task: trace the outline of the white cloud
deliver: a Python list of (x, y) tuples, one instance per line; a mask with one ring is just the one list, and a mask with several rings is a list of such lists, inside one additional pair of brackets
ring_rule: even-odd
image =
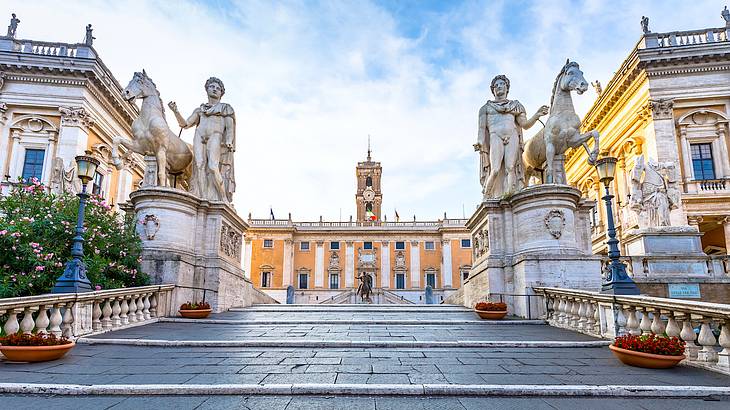
[[(403, 36), (398, 16), (370, 2), (293, 2), (243, 1), (230, 3), (125, 1), (66, 1), (36, 0), (4, 3), (0, 13), (16, 12), (21, 20), (18, 34), (20, 38), (73, 42), (82, 40), (86, 23), (94, 24), (97, 51), (124, 87), (134, 72), (145, 68), (156, 83), (165, 101), (175, 100), (185, 114), (204, 100), (203, 82), (213, 74), (226, 82), (225, 100), (236, 109), (238, 143), (236, 208), (244, 217), (251, 209), (256, 216), (267, 217), (270, 204), (279, 217), (291, 211), (296, 220), (335, 219), (354, 214), (354, 164), (364, 159), (368, 134), (372, 135), (374, 158), (383, 164), (384, 211), (392, 218), (394, 207), (404, 219), (415, 214), (421, 219), (436, 219), (446, 210), (450, 216), (461, 216), (463, 203), (468, 217), (480, 197), (477, 176), (477, 157), (470, 148), (475, 139), (476, 111), (490, 95), (488, 85), (494, 75), (505, 72), (512, 81), (511, 97), (521, 100), (530, 112), (547, 102), (554, 77), (567, 57), (579, 61), (588, 80), (600, 79), (604, 85), (640, 37), (639, 17), (648, 14), (656, 32), (721, 25), (718, 2), (620, 2), (592, 0), (580, 5), (573, 2), (465, 2), (444, 13), (428, 13), (416, 37)], [(575, 98), (577, 110), (585, 113), (594, 97), (593, 92)], [(177, 131), (173, 117), (167, 119)], [(192, 130), (183, 134), (190, 141)]]

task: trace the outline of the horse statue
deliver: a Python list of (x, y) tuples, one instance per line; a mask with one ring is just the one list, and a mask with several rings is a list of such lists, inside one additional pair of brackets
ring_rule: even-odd
[(358, 277), (360, 283), (357, 290), (357, 295), (361, 296), (361, 301), (364, 302), (372, 303), (370, 296), (371, 296), (372, 292), (372, 285), (373, 279), (371, 275), (363, 271)]
[[(556, 78), (552, 93), (549, 116), (543, 129), (526, 142), (522, 158), (525, 166), (525, 175), (526, 181), (532, 175), (536, 175), (536, 170), (545, 170), (543, 183), (567, 184), (564, 168), (564, 154), (568, 148), (575, 148), (582, 145), (588, 154), (588, 161), (591, 165), (595, 164), (599, 151), (599, 133), (595, 130), (580, 134), (581, 121), (575, 112), (571, 96), (571, 90), (581, 94), (587, 90), (588, 84), (583, 75), (578, 63), (568, 60)], [(590, 149), (587, 143), (592, 138), (594, 142), (594, 149)]]
[(112, 160), (117, 169), (121, 169), (122, 163), (117, 146), (121, 145), (133, 152), (143, 155), (155, 155), (157, 163), (157, 186), (169, 186), (168, 175), (183, 175), (184, 181), (189, 179), (193, 157), (192, 147), (184, 141), (170, 129), (166, 120), (162, 101), (156, 86), (143, 69), (142, 73), (135, 72), (133, 78), (123, 92), (124, 98), (131, 102), (139, 98), (143, 100), (139, 116), (132, 122), (132, 131), (133, 139), (129, 140), (118, 136), (113, 139), (112, 146)]

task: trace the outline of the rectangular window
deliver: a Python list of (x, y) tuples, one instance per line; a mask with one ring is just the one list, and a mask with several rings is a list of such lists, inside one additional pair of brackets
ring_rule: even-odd
[(433, 241), (426, 241), (424, 244), (425, 251), (426, 250), (435, 250), (435, 242)]
[(330, 274), (330, 289), (339, 289), (339, 275), (337, 274)]
[(266, 271), (261, 273), (261, 287), (263, 288), (267, 288), (271, 287), (271, 272)]
[(398, 250), (405, 250), (405, 242), (403, 241), (396, 241), (395, 245), (395, 249)]
[(714, 168), (711, 144), (706, 143), (702, 144), (690, 144), (694, 176), (694, 180), (708, 180), (716, 178)]
[(273, 240), (271, 239), (264, 239), (263, 243), (263, 247), (266, 248), (273, 248)]
[(462, 279), (462, 283), (468, 279), (469, 275), (469, 271), (467, 270), (463, 270), (461, 273)]
[(337, 241), (331, 241), (330, 244), (330, 250), (339, 250), (340, 248), (340, 243)]
[(435, 273), (427, 273), (426, 276), (426, 282), (427, 286), (431, 286), (432, 289), (436, 287), (436, 277)]
[(308, 274), (304, 273), (300, 273), (299, 276), (299, 289), (307, 289), (308, 287)]
[(310, 247), (310, 243), (308, 242), (300, 242), (300, 250), (303, 251), (309, 251)]
[(461, 248), (471, 248), (471, 240), (469, 239), (461, 239)]
[(98, 195), (99, 196), (104, 197), (104, 194), (102, 190), (104, 175), (98, 172), (96, 172), (93, 179), (92, 190), (92, 194)]
[(405, 274), (399, 273), (400, 274), (396, 274), (396, 288), (399, 289), (405, 289)]
[(42, 172), (45, 153), (45, 150), (39, 149), (26, 149), (22, 174), (22, 178), (29, 182), (32, 178), (36, 178), (42, 181)]
[(364, 242), (364, 244), (363, 249), (368, 250), (369, 250), (373, 249), (373, 245), (372, 242), (368, 241), (366, 242)]

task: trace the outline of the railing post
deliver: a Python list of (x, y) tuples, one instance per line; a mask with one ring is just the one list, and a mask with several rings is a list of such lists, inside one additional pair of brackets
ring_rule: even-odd
[(713, 362), (717, 360), (717, 353), (715, 350), (715, 346), (717, 342), (710, 326), (711, 321), (707, 318), (703, 318), (702, 321), (698, 342), (702, 347), (698, 354), (698, 360), (705, 362)]
[(100, 305), (102, 300), (97, 299), (93, 301), (92, 316), (92, 331), (96, 332), (102, 330), (102, 324), (101, 320), (102, 312)]
[(730, 371), (730, 320), (726, 320), (722, 323), (722, 327), (719, 339), (719, 344), (723, 349), (718, 355), (718, 366), (726, 372)]
[(8, 312), (8, 318), (3, 328), (6, 334), (8, 335), (17, 333), (20, 328), (17, 318), (18, 313), (22, 312), (22, 309), (10, 309)]
[(62, 320), (62, 335), (68, 338), (73, 338), (73, 325), (74, 321), (73, 310), (74, 302), (66, 302)]
[(35, 331), (40, 332), (46, 333), (49, 324), (49, 320), (47, 312), (47, 305), (40, 305), (38, 314), (35, 321)]
[(636, 316), (636, 309), (630, 305), (627, 310), (628, 312), (628, 316), (626, 325), (627, 329), (627, 333), (634, 335), (639, 335), (642, 333), (640, 327), (639, 329), (639, 324), (638, 320)]
[(50, 327), (49, 332), (57, 336), (57, 337), (62, 335), (61, 326), (63, 319), (61, 313), (61, 308), (62, 304), (61, 303), (54, 304), (50, 320)]
[(32, 315), (33, 310), (36, 310), (31, 307), (25, 307), (23, 314), (23, 318), (20, 324), (20, 331), (25, 334), (31, 334), (35, 326), (35, 324)]
[(657, 335), (661, 335), (663, 334), (665, 330), (665, 326), (661, 318), (661, 313), (660, 309), (655, 309), (653, 313), (653, 320), (651, 326), (651, 332)]
[(692, 326), (691, 321), (691, 313), (686, 313), (683, 321), (682, 322), (682, 330), (680, 336), (686, 343), (685, 353), (688, 360), (696, 360), (698, 356), (698, 348), (695, 344), (696, 335)]

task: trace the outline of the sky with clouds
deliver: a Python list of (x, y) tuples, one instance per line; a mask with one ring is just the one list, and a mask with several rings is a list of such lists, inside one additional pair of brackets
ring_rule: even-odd
[[(210, 75), (223, 79), (226, 89), (224, 99), (236, 110), (237, 136), (235, 206), (241, 216), (268, 217), (270, 205), (278, 219), (291, 212), (294, 220), (347, 220), (355, 211), (355, 164), (366, 156), (368, 134), (372, 139), (373, 159), (383, 164), (383, 211), (391, 221), (396, 208), (402, 219), (434, 220), (444, 216), (469, 218), (481, 197), (478, 176), (478, 158), (471, 145), (476, 141), (477, 111), (490, 96), (489, 83), (496, 74), (506, 74), (512, 82), (510, 97), (522, 101), (530, 116), (540, 105), (548, 103), (554, 78), (568, 58), (579, 62), (588, 81), (599, 80), (604, 86), (641, 37), (640, 17), (649, 15), (651, 31), (661, 32), (722, 26), (723, 1), (552, 0), (532, 1), (443, 1), (422, 0), (292, 1), (178, 0), (172, 1), (102, 0), (4, 0), (0, 6), (0, 17), (15, 12), (21, 20), (17, 38), (81, 43), (86, 23), (94, 24), (95, 48), (123, 87), (143, 67), (158, 86), (164, 101), (175, 100), (185, 116), (205, 100), (204, 82)], [(573, 99), (580, 116), (586, 112), (596, 97), (593, 89)], [(167, 109), (171, 129), (178, 130), (175, 120)], [(186, 130), (182, 137), (191, 142), (193, 130)]]

